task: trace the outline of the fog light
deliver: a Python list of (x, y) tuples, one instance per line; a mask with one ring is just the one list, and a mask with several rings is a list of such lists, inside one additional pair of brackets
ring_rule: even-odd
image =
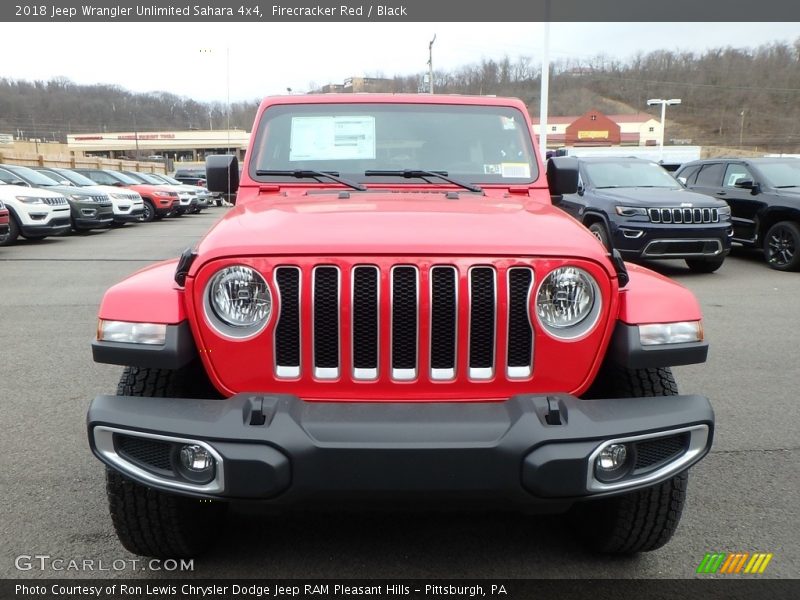
[(182, 466), (188, 470), (195, 473), (203, 473), (212, 469), (214, 465), (214, 458), (206, 448), (196, 444), (182, 446), (180, 453), (180, 458)]
[(614, 481), (620, 479), (626, 475), (629, 469), (629, 454), (626, 444), (608, 444), (599, 454), (595, 461), (595, 471), (598, 480), (605, 482)]

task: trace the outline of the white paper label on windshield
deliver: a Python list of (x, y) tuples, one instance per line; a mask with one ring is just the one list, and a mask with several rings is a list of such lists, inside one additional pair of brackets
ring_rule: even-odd
[(527, 163), (501, 163), (501, 173), (503, 178), (530, 178), (530, 165)]
[(375, 119), (371, 116), (314, 116), (312, 117), (293, 117), (291, 127), (290, 161), (341, 160), (375, 159)]

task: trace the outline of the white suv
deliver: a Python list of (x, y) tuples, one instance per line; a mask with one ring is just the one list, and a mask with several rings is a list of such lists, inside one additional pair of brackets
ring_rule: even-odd
[(144, 203), (142, 198), (135, 190), (111, 186), (100, 185), (83, 175), (69, 169), (52, 167), (39, 167), (38, 170), (53, 178), (64, 185), (73, 185), (91, 191), (97, 191), (107, 194), (111, 199), (113, 207), (114, 225), (118, 226), (128, 222), (135, 222), (140, 221), (144, 210)]
[(41, 189), (9, 184), (0, 181), (0, 198), (9, 211), (9, 228), (7, 233), (0, 235), (0, 246), (11, 245), (20, 235), (28, 239), (40, 239), (49, 236), (62, 234), (70, 230), (70, 207), (66, 198), (61, 194)]

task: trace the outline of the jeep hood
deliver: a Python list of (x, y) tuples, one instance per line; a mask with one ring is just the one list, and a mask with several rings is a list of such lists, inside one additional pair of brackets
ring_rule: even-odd
[(507, 256), (580, 256), (608, 264), (604, 249), (584, 227), (553, 206), (532, 201), (528, 196), (522, 198), (460, 195), (459, 199), (447, 199), (444, 193), (432, 192), (353, 193), (346, 199), (339, 199), (337, 193), (294, 197), (266, 197), (232, 209), (206, 236), (197, 247), (201, 262), (225, 256), (260, 255), (303, 255), (322, 256), (383, 254), (394, 256), (418, 255)]
[(682, 207), (685, 203), (693, 207), (719, 207), (725, 205), (724, 201), (684, 189), (656, 188), (633, 187), (631, 188), (607, 188), (594, 190), (595, 195), (611, 201), (629, 206), (644, 207)]

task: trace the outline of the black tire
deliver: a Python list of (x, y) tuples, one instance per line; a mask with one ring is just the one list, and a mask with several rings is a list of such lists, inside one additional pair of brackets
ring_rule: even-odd
[(782, 271), (795, 271), (800, 270), (800, 227), (796, 223), (789, 221), (781, 221), (771, 226), (763, 240), (763, 249), (767, 263), (771, 268)]
[(156, 218), (155, 208), (151, 201), (145, 198), (144, 202), (144, 206), (142, 215), (139, 219), (140, 222), (151, 222)]
[(685, 261), (690, 270), (697, 273), (712, 273), (719, 269), (724, 264), (725, 257), (716, 257), (707, 259), (700, 258), (694, 259), (685, 259)]
[[(685, 502), (688, 474), (684, 472), (654, 486), (622, 495), (598, 500), (590, 500), (575, 505), (570, 515), (575, 532), (592, 551), (610, 554), (630, 554), (658, 549), (669, 541), (677, 528)], [(605, 364), (594, 386), (586, 396), (592, 398), (615, 397), (641, 397), (668, 396), (677, 394), (677, 386), (669, 368), (629, 369), (610, 364)]]
[(610, 239), (608, 232), (604, 224), (600, 222), (593, 222), (588, 228), (591, 233), (600, 241), (607, 250), (611, 250)]
[(8, 246), (14, 244), (18, 238), (20, 231), (14, 214), (9, 210), (9, 225), (8, 232), (4, 234), (0, 234), (0, 246)]
[[(221, 530), (228, 503), (174, 495), (156, 490), (133, 481), (118, 472), (106, 468), (106, 489), (113, 526), (120, 541), (126, 549), (136, 554), (160, 558), (192, 557), (202, 553), (211, 545)], [(199, 366), (193, 365), (177, 370), (170, 370), (126, 367), (118, 384), (117, 395), (160, 397), (218, 397)]]

